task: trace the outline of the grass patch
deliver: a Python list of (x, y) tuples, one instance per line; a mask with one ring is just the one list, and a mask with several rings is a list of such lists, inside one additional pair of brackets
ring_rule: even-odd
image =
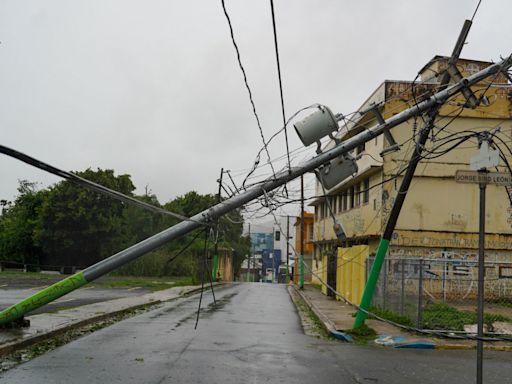
[(365, 324), (364, 324), (360, 327), (355, 329), (345, 330), (344, 332), (352, 336), (355, 343), (360, 344), (369, 344), (367, 343), (376, 339), (377, 335), (377, 334), (375, 330), (369, 327)]
[(0, 273), (0, 278), (3, 277), (14, 277), (23, 279), (24, 278), (28, 279), (49, 280), (54, 280), (60, 276), (66, 277), (64, 275), (48, 273), (30, 272), (8, 271), (3, 271), (1, 272)]
[[(472, 311), (461, 311), (446, 304), (429, 304), (425, 306), (423, 313), (423, 327), (427, 329), (438, 329), (460, 331), (464, 331), (464, 325), (471, 324), (475, 324), (477, 321), (477, 313)], [(493, 331), (492, 324), (493, 322), (502, 321), (507, 322), (511, 319), (503, 315), (488, 313), (484, 313), (484, 322), (487, 326), (489, 331)]]
[(153, 292), (178, 286), (182, 286), (193, 285), (193, 278), (188, 276), (159, 278), (151, 277), (142, 277), (120, 276), (108, 276), (96, 282), (93, 282), (94, 285), (102, 287), (117, 288), (133, 288), (137, 287), (151, 289)]
[[(415, 325), (413, 321), (410, 317), (396, 313), (392, 311), (380, 308), (381, 307), (370, 307), (369, 312), (387, 320), (403, 325), (411, 327)], [(374, 316), (368, 315), (368, 318), (375, 318)]]
[[(96, 287), (111, 288), (146, 288), (155, 291), (166, 289), (179, 286), (195, 285), (193, 277), (189, 276), (148, 277), (134, 276), (105, 276), (91, 283)], [(19, 283), (24, 281), (28, 284), (35, 284), (34, 281), (43, 281), (49, 284), (62, 280), (69, 275), (49, 274), (34, 272), (19, 272), (5, 271), (0, 273), (0, 279), (14, 286), (11, 282)]]

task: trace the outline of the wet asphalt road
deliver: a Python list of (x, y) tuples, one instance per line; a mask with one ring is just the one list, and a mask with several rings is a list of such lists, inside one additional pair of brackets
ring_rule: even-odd
[[(193, 330), (199, 295), (166, 304), (155, 310), (130, 318), (82, 338), (1, 374), (0, 383), (224, 383), (306, 383), (310, 384), (331, 383), (436, 383), (474, 383), (474, 351), (416, 351), (349, 345), (334, 341), (326, 341), (304, 335), (294, 306), (290, 299), (285, 286), (255, 283), (235, 285), (217, 291), (218, 307), (213, 307), (211, 294), (206, 294), (203, 300), (204, 307), (197, 330)], [(486, 353), (485, 370), (485, 383), (512, 383), (512, 353)]]

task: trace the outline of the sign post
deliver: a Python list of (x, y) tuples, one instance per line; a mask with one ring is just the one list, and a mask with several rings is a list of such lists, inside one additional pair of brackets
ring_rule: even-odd
[(485, 254), (485, 211), (486, 189), (487, 184), (492, 184), (504, 186), (508, 186), (512, 184), (512, 175), (508, 173), (498, 172), (488, 172), (487, 168), (494, 167), (499, 164), (499, 156), (498, 151), (490, 148), (487, 141), (481, 141), (480, 154), (471, 159), (471, 168), (474, 170), (457, 170), (455, 177), (456, 183), (470, 183), (479, 185), (479, 240), (478, 263), (478, 288), (477, 311), (477, 384), (483, 384), (483, 350), (484, 322)]
[[(487, 182), (480, 179), (479, 184), (479, 235), (478, 271), (478, 294), (477, 317), (477, 334), (478, 338), (477, 343), (477, 384), (483, 383), (483, 343), (482, 339), (483, 335), (484, 311), (485, 263), (485, 210), (486, 188)], [(485, 167), (478, 173), (485, 176), (486, 172)]]

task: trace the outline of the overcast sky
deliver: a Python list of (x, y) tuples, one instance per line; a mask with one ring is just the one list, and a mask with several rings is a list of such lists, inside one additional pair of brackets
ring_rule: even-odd
[[(1, 143), (66, 170), (109, 168), (120, 174), (130, 174), (140, 194), (147, 184), (163, 203), (192, 189), (202, 193), (214, 193), (221, 166), (232, 171), (238, 184), (252, 164), (261, 140), (238, 65), (220, 0), (185, 1), (163, 0), (139, 1), (117, 0), (47, 1), (1, 0), (0, 5), (0, 109)], [(317, 102), (330, 106), (334, 112), (348, 113), (358, 108), (370, 93), (385, 79), (411, 80), (422, 66), (436, 54), (449, 55), (465, 19), (472, 16), (477, 0), (428, 1), (394, 0), (381, 1), (275, 0), (275, 6), (286, 112), (288, 116), (303, 107)], [(282, 123), (269, 1), (225, 0), (265, 135), (269, 137), (280, 128)], [(512, 2), (504, 0), (483, 0), (463, 52), (462, 57), (494, 61), (512, 52)], [(14, 199), (19, 178), (41, 182), (43, 187), (55, 182), (57, 178), (2, 155), (0, 163), (0, 198)], [(270, 146), (271, 157), (276, 158), (285, 154), (284, 142), (281, 137)], [(290, 149), (303, 147), (290, 126)], [(293, 158), (296, 163), (308, 156), (308, 152), (298, 152)]]

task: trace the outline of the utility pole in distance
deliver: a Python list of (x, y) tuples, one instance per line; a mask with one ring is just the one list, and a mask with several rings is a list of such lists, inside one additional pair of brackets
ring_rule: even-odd
[[(216, 230), (214, 248), (213, 264), (212, 273), (212, 281), (216, 281), (217, 275), (218, 252), (218, 248), (219, 226), (219, 219), (217, 219), (216, 222)], [(220, 178), (217, 180), (219, 185), (218, 190), (217, 199), (217, 203), (218, 205), (221, 201), (221, 191), (223, 175), (224, 171), (222, 167), (221, 169)]]

